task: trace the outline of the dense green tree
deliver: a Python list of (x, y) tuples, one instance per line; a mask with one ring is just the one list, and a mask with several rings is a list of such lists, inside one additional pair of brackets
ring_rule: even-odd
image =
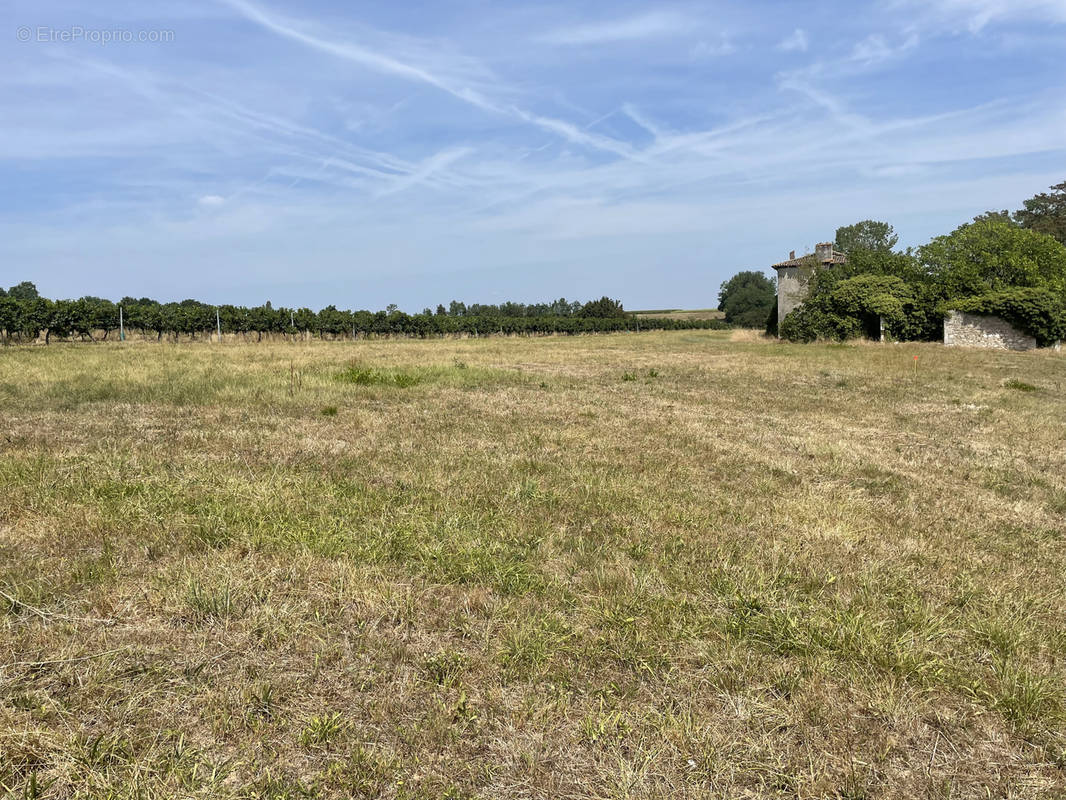
[(21, 310), (20, 303), (5, 294), (0, 297), (0, 331), (3, 331), (5, 339), (17, 334), (21, 329)]
[(758, 271), (742, 271), (720, 285), (718, 310), (724, 311), (726, 323), (747, 328), (760, 328), (765, 325), (769, 311), (776, 301), (776, 288), (774, 282), (763, 273)]
[(135, 323), (131, 322), (129, 327), (156, 332), (157, 340), (161, 340), (167, 331), (167, 322), (164, 306), (156, 301), (142, 300), (129, 307), (134, 316)]
[(776, 301), (776, 292), (772, 289), (768, 292), (753, 286), (746, 286), (731, 294), (724, 305), (725, 321), (731, 325), (744, 328), (761, 328), (765, 324), (769, 311)]
[(874, 251), (893, 251), (898, 241), (898, 237), (889, 223), (871, 220), (865, 220), (847, 226), (843, 226), (837, 229), (835, 237), (835, 248), (847, 254), (858, 248)]
[(606, 296), (597, 300), (591, 301), (582, 306), (579, 315), (582, 317), (601, 318), (622, 318), (626, 316), (622, 303)]
[(919, 249), (919, 257), (930, 278), (940, 286), (945, 297), (950, 298), (987, 294), (1015, 287), (1043, 287), (1066, 300), (1066, 247), (1049, 235), (994, 219), (984, 219), (961, 226), (949, 235), (937, 237)]
[(869, 274), (895, 276), (906, 282), (915, 284), (929, 281), (929, 277), (914, 254), (910, 250), (903, 252), (890, 250), (855, 247), (848, 253), (846, 262), (818, 269), (815, 275), (815, 291), (830, 291), (837, 282), (861, 275)]
[(993, 210), (985, 212), (974, 217), (974, 222), (990, 221), (993, 222), (1003, 222), (1009, 224), (1017, 224), (1014, 219), (1010, 211), (1004, 210), (995, 211)]
[[(48, 330), (51, 319), (52, 302), (45, 298), (36, 296), (29, 299), (19, 300), (20, 312), (19, 319), (20, 327), (19, 332), (22, 337), (33, 339), (39, 337), (42, 331)], [(50, 336), (45, 336), (47, 341)]]
[(8, 290), (8, 295), (16, 301), (30, 301), (38, 299), (40, 296), (34, 283), (28, 281), (24, 281), (12, 287)]
[(910, 316), (916, 300), (914, 289), (898, 276), (879, 274), (863, 274), (841, 280), (830, 289), (814, 294), (799, 308), (788, 315), (782, 323), (781, 336), (797, 341), (811, 341), (817, 338), (847, 339), (865, 335), (872, 338), (879, 338), (882, 320), (890, 334), (898, 338), (914, 338), (908, 329)]
[[(875, 337), (879, 334), (879, 320), (884, 319), (888, 333), (895, 338), (909, 340), (935, 340), (941, 336), (943, 318), (937, 307), (944, 294), (912, 251), (894, 251), (888, 245), (897, 240), (888, 223), (859, 223), (849, 229), (861, 228), (871, 235), (858, 237), (865, 244), (851, 244), (846, 262), (818, 269), (812, 279), (810, 296), (803, 306), (804, 314), (782, 327), (781, 336), (806, 341), (815, 338), (841, 339), (863, 335)], [(850, 233), (841, 237), (848, 241)]]
[(1032, 198), (1023, 202), (1024, 208), (1014, 213), (1015, 221), (1023, 227), (1052, 236), (1061, 244), (1066, 245), (1066, 182), (1050, 187), (1050, 192), (1039, 193)]
[(301, 331), (310, 331), (315, 329), (316, 315), (314, 311), (308, 308), (304, 307), (295, 310), (293, 317), (296, 330)]
[[(473, 303), (469, 305), (453, 300), (448, 308), (442, 305), (437, 306), (434, 316), (446, 316), (457, 317), (474, 316), (486, 318), (496, 318), (501, 317), (512, 318), (558, 316), (571, 316), (576, 314), (582, 309), (582, 304), (577, 302), (572, 303), (563, 298), (547, 303), (538, 303), (528, 304), (513, 302), (507, 302), (500, 304), (489, 304)], [(427, 308), (422, 314), (427, 317), (430, 313)]]
[(118, 306), (110, 300), (91, 296), (85, 296), (78, 301), (79, 305), (77, 309), (78, 315), (76, 320), (77, 326), (74, 332), (91, 337), (93, 331), (103, 331), (105, 340), (112, 330), (117, 330), (119, 322), (118, 315)]
[(261, 340), (263, 333), (277, 332), (283, 330), (287, 326), (289, 321), (287, 312), (282, 320), (281, 314), (273, 309), (269, 301), (263, 305), (248, 309), (248, 329), (257, 333), (257, 340)]
[(226, 305), (218, 306), (219, 322), (224, 333), (245, 333), (253, 330), (252, 323), (252, 309), (242, 306)]
[(88, 325), (86, 304), (82, 301), (66, 300), (55, 300), (50, 306), (46, 327), (48, 332), (46, 336), (67, 337), (83, 329)]
[(317, 312), (316, 329), (319, 334), (326, 333), (333, 335), (340, 335), (350, 332), (352, 321), (351, 312), (338, 310), (333, 304)]
[[(127, 296), (120, 302), (127, 331), (155, 332), (156, 337), (188, 335), (195, 339), (215, 332), (216, 316), (224, 334), (256, 332), (260, 338), (270, 332), (340, 335), (356, 334), (426, 336), (458, 333), (483, 334), (574, 333), (629, 330), (632, 323), (619, 302), (606, 297), (583, 306), (563, 300), (537, 304), (462, 305), (463, 315), (434, 314), (429, 310), (410, 316), (392, 305), (388, 311), (346, 311), (331, 305), (316, 312), (310, 309), (274, 308), (269, 302), (258, 307), (207, 304), (193, 299), (162, 304), (147, 298), (139, 300)], [(18, 300), (6, 294), (0, 297), (0, 328), (7, 338), (32, 339), (44, 333), (47, 342), (52, 336), (89, 338), (102, 329), (106, 333), (117, 329), (118, 307), (110, 301), (93, 297), (54, 301), (35, 296), (28, 284), (15, 294), (28, 299)], [(711, 328), (725, 327), (719, 320), (682, 320), (656, 319), (647, 321), (642, 327), (654, 329)], [(586, 315), (575, 315), (584, 308)]]
[(572, 316), (577, 314), (580, 310), (582, 304), (579, 302), (569, 302), (564, 298), (560, 298), (551, 304), (549, 311), (549, 315), (562, 316)]

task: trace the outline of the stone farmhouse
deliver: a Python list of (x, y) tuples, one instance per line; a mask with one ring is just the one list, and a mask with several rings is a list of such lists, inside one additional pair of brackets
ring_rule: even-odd
[[(944, 321), (944, 345), (951, 346), (998, 349), (1025, 350), (1035, 349), (1037, 345), (1035, 338), (1019, 330), (1000, 317), (984, 316), (952, 311)], [(846, 254), (835, 250), (832, 242), (816, 244), (815, 253), (797, 257), (793, 250), (788, 259), (771, 266), (777, 272), (778, 328), (788, 314), (803, 303), (810, 292), (810, 279), (818, 269), (846, 262)], [(883, 338), (883, 323), (880, 335), (876, 338)]]
[(788, 260), (772, 265), (778, 276), (778, 325), (779, 329), (786, 315), (800, 305), (806, 298), (810, 290), (809, 282), (816, 269), (846, 262), (846, 254), (835, 250), (832, 242), (816, 244), (815, 254), (796, 257), (795, 251), (791, 252)]

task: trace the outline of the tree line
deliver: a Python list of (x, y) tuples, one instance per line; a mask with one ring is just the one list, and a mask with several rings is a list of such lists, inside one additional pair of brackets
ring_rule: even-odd
[(748, 327), (766, 327), (767, 332), (795, 341), (836, 340), (879, 335), (882, 323), (887, 334), (898, 340), (940, 340), (945, 315), (950, 309), (1001, 316), (1045, 345), (1066, 337), (1066, 185), (1065, 181), (1025, 201), (1020, 211), (990, 211), (918, 248), (897, 249), (898, 238), (889, 222), (866, 220), (836, 229), (834, 248), (847, 254), (846, 263), (824, 267), (812, 256), (807, 257), (810, 294), (801, 306), (786, 316), (778, 332), (775, 286), (762, 272), (744, 271), (721, 285), (720, 304), (727, 322)]
[(88, 296), (72, 300), (53, 300), (42, 297), (33, 283), (26, 281), (0, 292), (0, 328), (6, 341), (49, 341), (53, 338), (108, 339), (123, 330), (153, 335), (156, 339), (207, 336), (220, 328), (223, 334), (254, 335), (258, 340), (268, 334), (311, 335), (334, 338), (374, 335), (432, 336), (454, 334), (569, 334), (633, 330), (725, 327), (722, 322), (639, 318), (626, 312), (620, 302), (607, 297), (584, 303), (559, 300), (539, 304), (505, 303), (497, 305), (452, 303), (410, 315), (391, 305), (382, 311), (344, 310), (331, 305), (317, 311), (307, 308), (274, 307), (270, 302), (254, 307), (225, 304), (216, 306), (195, 300), (163, 303), (147, 298), (125, 297), (117, 303), (103, 298)]

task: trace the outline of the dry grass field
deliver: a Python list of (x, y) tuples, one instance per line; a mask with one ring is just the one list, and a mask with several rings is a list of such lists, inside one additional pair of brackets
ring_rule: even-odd
[(21, 798), (764, 798), (1052, 798), (1066, 795), (1066, 360), (1062, 353), (983, 353), (923, 345), (802, 346), (704, 331), (551, 338), (236, 345), (127, 343), (0, 348), (0, 790)]
[(724, 313), (715, 309), (704, 309), (700, 310), (659, 310), (635, 312), (637, 318), (660, 318), (684, 320), (719, 320), (724, 319)]

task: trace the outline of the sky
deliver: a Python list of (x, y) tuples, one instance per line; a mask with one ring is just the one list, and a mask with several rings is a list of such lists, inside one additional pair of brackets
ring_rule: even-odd
[(720, 283), (741, 269), (760, 269), (832, 238), (836, 227), (871, 217), (893, 223), (903, 245), (919, 245), (989, 209), (1018, 208), (1022, 200), (1066, 178), (1066, 0), (822, 0), (818, 2), (528, 2), (446, 1), (112, 0), (9, 0), (0, 40), (0, 285), (31, 279), (45, 296), (196, 298), (207, 302), (380, 309), (393, 302), (409, 312), (455, 299), (482, 303), (616, 297), (628, 308), (712, 308)]

